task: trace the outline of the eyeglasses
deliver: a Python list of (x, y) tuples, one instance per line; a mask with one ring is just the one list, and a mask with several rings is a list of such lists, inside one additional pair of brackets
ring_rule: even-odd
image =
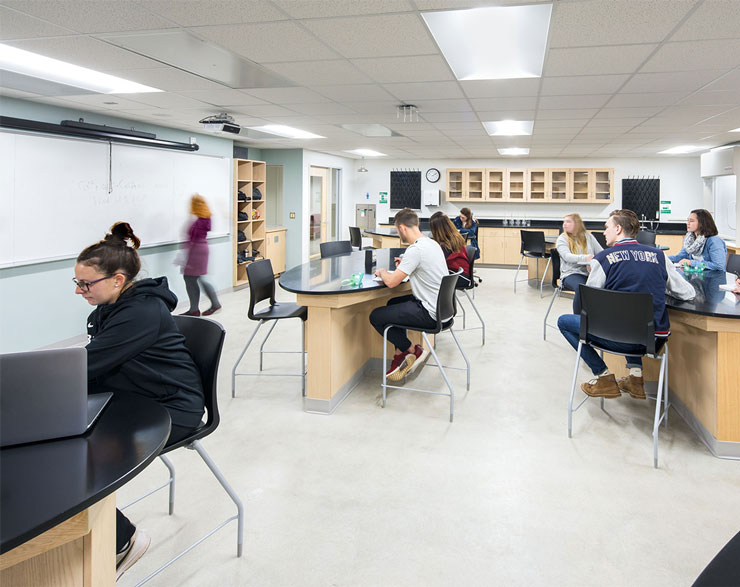
[(85, 292), (89, 292), (91, 286), (97, 283), (108, 279), (114, 277), (114, 275), (110, 275), (92, 281), (78, 280), (76, 278), (72, 278), (73, 282), (75, 283), (76, 287)]

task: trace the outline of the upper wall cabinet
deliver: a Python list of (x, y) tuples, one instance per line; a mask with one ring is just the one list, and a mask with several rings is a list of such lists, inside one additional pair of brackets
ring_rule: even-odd
[(613, 199), (613, 169), (597, 169), (544, 168), (540, 169), (447, 169), (447, 200), (452, 201), (461, 201), (474, 202), (478, 201), (497, 202), (513, 201), (537, 203), (561, 203), (565, 202), (609, 204)]

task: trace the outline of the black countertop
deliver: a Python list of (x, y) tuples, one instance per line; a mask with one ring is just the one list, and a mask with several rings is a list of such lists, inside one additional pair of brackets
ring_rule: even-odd
[(170, 433), (170, 418), (165, 408), (155, 402), (144, 399), (121, 399), (113, 398), (89, 433), (82, 436), (0, 449), (0, 552), (4, 553), (30, 540), (79, 513), (113, 492), (139, 473), (159, 454)]
[[(395, 267), (393, 260), (395, 256), (400, 256), (406, 249), (400, 248), (355, 251), (349, 254), (326, 258), (313, 260), (308, 263), (291, 268), (280, 276), (279, 283), (282, 288), (293, 293), (326, 295), (333, 294), (354, 293), (358, 291), (385, 288), (385, 283), (374, 281), (373, 272), (378, 267), (394, 271)], [(362, 283), (358, 286), (342, 285), (343, 281), (348, 280), (353, 273), (363, 273)], [(366, 267), (366, 254), (377, 260), (375, 265)]]
[(735, 284), (735, 275), (721, 271), (712, 271), (706, 270), (701, 273), (686, 274), (682, 270), (678, 271), (689, 281), (696, 291), (696, 299), (689, 301), (681, 301), (667, 295), (667, 305), (669, 309), (684, 311), (690, 313), (722, 318), (740, 319), (740, 295), (735, 294), (719, 289), (720, 284)]

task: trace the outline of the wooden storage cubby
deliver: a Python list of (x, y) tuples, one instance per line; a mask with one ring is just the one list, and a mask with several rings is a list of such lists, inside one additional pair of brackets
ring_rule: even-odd
[(465, 170), (459, 169), (447, 169), (447, 199), (452, 201), (459, 200), (464, 200), (466, 196), (466, 192), (464, 186), (464, 182)]
[(507, 172), (505, 199), (513, 201), (525, 201), (526, 197), (526, 188), (527, 170), (513, 170), (509, 169)]
[(504, 169), (488, 169), (484, 171), (487, 178), (487, 185), (486, 198), (487, 200), (498, 201), (503, 200), (505, 196), (505, 184), (506, 176), (505, 178), (506, 170)]
[(531, 201), (545, 202), (548, 198), (548, 176), (547, 169), (528, 169), (528, 199)]
[[(238, 254), (242, 251), (247, 251), (247, 256), (251, 256), (254, 249), (260, 250), (260, 255), (256, 258), (262, 258), (265, 235), (265, 189), (266, 167), (265, 162), (239, 159), (234, 159), (233, 220), (233, 286), (240, 286), (248, 283), (246, 268), (251, 261), (238, 263)], [(241, 190), (247, 197), (247, 201), (239, 201), (238, 195)], [(252, 200), (255, 188), (261, 195), (260, 200)], [(239, 231), (244, 233), (246, 240), (239, 242)], [(246, 214), (246, 220), (239, 220), (239, 213)], [(253, 216), (256, 211), (259, 215), (259, 219), (255, 220)]]
[(569, 201), (571, 198), (571, 192), (570, 169), (548, 169), (549, 181), (549, 200), (553, 202), (560, 202)]

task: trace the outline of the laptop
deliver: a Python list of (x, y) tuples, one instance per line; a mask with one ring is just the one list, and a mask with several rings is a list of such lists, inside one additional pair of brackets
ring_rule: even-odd
[(0, 354), (0, 447), (81, 435), (90, 429), (112, 397), (112, 393), (87, 395), (87, 355), (84, 347)]

